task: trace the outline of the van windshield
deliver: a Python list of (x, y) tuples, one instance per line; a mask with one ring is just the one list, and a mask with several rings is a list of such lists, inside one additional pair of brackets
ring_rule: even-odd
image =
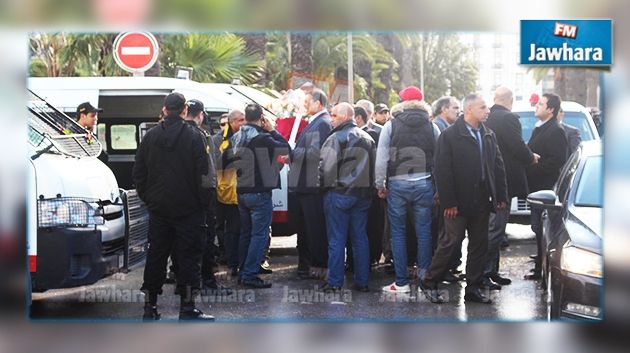
[[(569, 111), (565, 111), (565, 115), (563, 121), (566, 124), (577, 128), (580, 130), (580, 134), (582, 141), (589, 141), (594, 139), (593, 131), (592, 132), (586, 115), (581, 112)], [(537, 121), (533, 111), (529, 112), (515, 112), (519, 115), (522, 128), (522, 134), (523, 140), (527, 143), (531, 136), (533, 130)]]

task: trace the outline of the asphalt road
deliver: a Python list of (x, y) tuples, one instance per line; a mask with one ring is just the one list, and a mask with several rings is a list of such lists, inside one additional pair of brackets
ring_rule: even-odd
[[(219, 269), (218, 277), (222, 283), (236, 290), (232, 295), (202, 296), (198, 307), (207, 313), (214, 315), (218, 321), (236, 322), (251, 321), (412, 321), (428, 322), (471, 321), (519, 321), (546, 320), (545, 293), (536, 287), (538, 283), (522, 279), (533, 265), (527, 255), (535, 252), (535, 241), (528, 225), (508, 224), (510, 246), (502, 250), (501, 272), (513, 280), (512, 284), (490, 293), (494, 303), (490, 305), (463, 302), (464, 283), (442, 284), (448, 302), (440, 305), (429, 303), (413, 284), (412, 293), (407, 295), (392, 295), (381, 292), (380, 288), (392, 282), (394, 276), (387, 266), (381, 265), (373, 269), (370, 275), (370, 292), (362, 293), (349, 290), (353, 275), (347, 274), (345, 284), (348, 289), (336, 294), (324, 294), (318, 290), (324, 283), (316, 280), (299, 280), (296, 275), (297, 258), (295, 248), (296, 236), (273, 239), (271, 265), (274, 273), (263, 277), (273, 281), (273, 287), (268, 289), (248, 289), (238, 286), (235, 278), (228, 276), (224, 268)], [(142, 268), (137, 268), (126, 274), (116, 274), (93, 285), (34, 294), (30, 315), (33, 320), (60, 320), (69, 321), (98, 320), (139, 321), (142, 315), (143, 295), (139, 290), (142, 280)], [(163, 321), (178, 320), (179, 297), (173, 294), (174, 285), (166, 284), (158, 303)]]

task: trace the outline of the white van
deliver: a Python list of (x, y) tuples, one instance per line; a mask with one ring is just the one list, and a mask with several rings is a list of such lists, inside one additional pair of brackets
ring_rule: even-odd
[[(104, 110), (98, 114), (97, 135), (107, 156), (106, 163), (113, 172), (121, 189), (135, 190), (131, 175), (137, 147), (147, 130), (157, 124), (164, 98), (172, 92), (180, 92), (188, 99), (197, 99), (203, 102), (209, 118), (206, 124), (213, 133), (218, 131), (218, 118), (233, 109), (244, 109), (252, 100), (237, 92), (242, 92), (263, 106), (275, 98), (252, 88), (240, 85), (218, 84), (204, 84), (189, 80), (160, 77), (54, 77), (50, 78), (28, 78), (29, 88), (70, 116), (75, 116), (77, 107), (80, 103), (88, 101)], [(282, 183), (283, 189), (274, 191), (274, 222), (272, 226), (274, 235), (289, 235), (294, 233), (288, 230), (288, 202), (286, 189), (286, 166), (282, 173)]]
[[(600, 138), (596, 127), (588, 109), (578, 103), (570, 101), (563, 101), (561, 104), (562, 109), (565, 113), (563, 123), (570, 125), (579, 129), (582, 141), (600, 140)], [(514, 104), (512, 112), (518, 115), (522, 128), (522, 137), (526, 144), (529, 141), (537, 120), (534, 114), (535, 108), (528, 104)], [(510, 215), (521, 216), (528, 216), (531, 212), (530, 206), (525, 199), (514, 197), (511, 202)]]
[(28, 178), (27, 249), (32, 291), (38, 291), (92, 284), (108, 274), (127, 269), (143, 260), (146, 253), (146, 227), (131, 227), (132, 223), (143, 222), (143, 205), (133, 202), (134, 196), (121, 191), (111, 170), (96, 157), (101, 153), (102, 145), (96, 140), (87, 138), (87, 131), (63, 113), (32, 93), (28, 103)]

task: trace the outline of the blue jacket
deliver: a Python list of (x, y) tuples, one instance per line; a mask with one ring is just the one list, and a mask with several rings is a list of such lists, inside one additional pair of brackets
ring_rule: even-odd
[(290, 148), (288, 142), (276, 130), (268, 132), (260, 127), (252, 124), (245, 124), (240, 129), (231, 139), (231, 146), (226, 152), (230, 154), (234, 161), (234, 165), (237, 169), (237, 193), (241, 194), (246, 193), (254, 193), (267, 192), (280, 187), (280, 182), (279, 173), (284, 165), (277, 161), (278, 156), (289, 154)]

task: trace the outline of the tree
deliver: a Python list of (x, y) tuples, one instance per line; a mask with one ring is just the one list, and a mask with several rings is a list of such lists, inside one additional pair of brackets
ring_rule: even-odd
[[(456, 34), (423, 34), (418, 37), (422, 46), (423, 58), (419, 59), (424, 61), (424, 94), (426, 102), (431, 102), (446, 94), (461, 98), (475, 90), (478, 77), (478, 69), (474, 61), (471, 49), (462, 44)], [(419, 60), (414, 67), (414, 77), (418, 77), (416, 84), (420, 84)]]
[(283, 90), (289, 88), (288, 83), (290, 68), (290, 45), (289, 34), (282, 32), (273, 32), (266, 35), (266, 47), (265, 56), (266, 68), (265, 72), (266, 80), (266, 86), (275, 90)]
[(305, 81), (312, 80), (313, 68), (313, 54), (312, 35), (308, 33), (290, 33), (290, 61), (291, 73), (290, 71), (291, 88), (297, 88)]
[(263, 73), (262, 67), (263, 63), (245, 50), (245, 42), (242, 38), (230, 33), (222, 34), (163, 34), (163, 48), (160, 57), (163, 75), (173, 77), (178, 66), (193, 67), (193, 80), (200, 82), (219, 82), (228, 83), (238, 77), (244, 85), (256, 82)]
[[(245, 42), (245, 50), (250, 53), (251, 53), (253, 57), (264, 65), (266, 65), (266, 60), (265, 55), (267, 42), (265, 33), (249, 33), (241, 35)], [(266, 75), (260, 75), (257, 81), (253, 83), (259, 85), (265, 85)], [(266, 67), (265, 66), (261, 67), (262, 72), (266, 71)]]
[(44, 76), (52, 77), (65, 76), (112, 76), (129, 75), (125, 71), (118, 67), (112, 55), (113, 42), (116, 35), (112, 33), (96, 34), (70, 34), (62, 33), (33, 33), (30, 37), (31, 62), (29, 72), (31, 76), (39, 77)]

